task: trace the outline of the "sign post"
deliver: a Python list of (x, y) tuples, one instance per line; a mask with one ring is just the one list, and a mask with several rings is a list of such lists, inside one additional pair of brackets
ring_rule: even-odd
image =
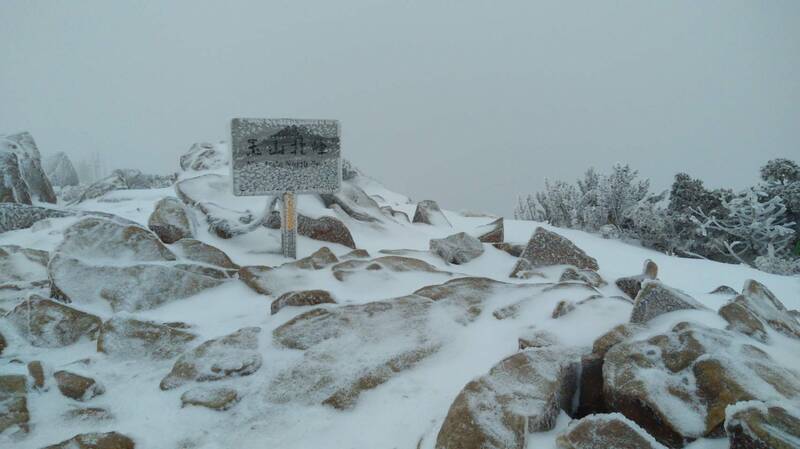
[(340, 189), (341, 179), (340, 125), (337, 120), (277, 119), (258, 119), (234, 118), (231, 122), (231, 137), (233, 194), (237, 196), (269, 196), (280, 195), (282, 200), (281, 226), (282, 230), (281, 249), (285, 257), (296, 258), (297, 213), (296, 206), (296, 194), (309, 193), (336, 193)]

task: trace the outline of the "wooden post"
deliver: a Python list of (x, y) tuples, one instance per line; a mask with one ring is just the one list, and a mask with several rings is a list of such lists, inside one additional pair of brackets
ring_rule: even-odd
[(283, 256), (289, 258), (296, 259), (297, 216), (296, 203), (296, 199), (293, 192), (285, 192), (282, 196), (282, 200), (281, 227), (282, 231), (281, 236), (281, 247)]

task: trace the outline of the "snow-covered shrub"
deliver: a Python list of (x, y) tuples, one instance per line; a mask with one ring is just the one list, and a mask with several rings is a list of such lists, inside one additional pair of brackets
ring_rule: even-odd
[(599, 188), (600, 193), (599, 200), (600, 206), (608, 211), (608, 223), (620, 226), (624, 220), (625, 214), (647, 196), (649, 188), (649, 180), (638, 180), (638, 171), (631, 168), (629, 165), (615, 164), (610, 175), (603, 178)]

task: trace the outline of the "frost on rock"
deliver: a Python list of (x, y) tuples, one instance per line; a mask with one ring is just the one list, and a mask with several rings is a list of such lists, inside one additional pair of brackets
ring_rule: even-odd
[(442, 239), (431, 239), (429, 243), (430, 250), (438, 255), (448, 264), (464, 264), (482, 255), (484, 251), (482, 241), (464, 232), (454, 234)]
[(381, 209), (376, 201), (368, 195), (359, 187), (351, 183), (343, 182), (340, 191), (335, 194), (320, 194), (319, 196), (326, 208), (333, 208), (334, 205), (338, 206), (344, 213), (356, 220), (366, 222), (378, 222), (382, 221), (378, 217), (382, 215)]
[(63, 152), (57, 152), (44, 159), (43, 164), (44, 169), (52, 185), (60, 187), (69, 186), (75, 186), (79, 185), (79, 178), (77, 172), (68, 156)]
[(15, 287), (20, 289), (33, 284), (37, 284), (47, 283), (47, 265), (49, 261), (49, 253), (45, 251), (21, 247), (16, 245), (0, 245), (0, 289), (7, 287)]
[(800, 447), (800, 411), (786, 404), (776, 403), (764, 403), (757, 401), (746, 401), (728, 407), (725, 425), (725, 429), (729, 439), (730, 449), (759, 449), (763, 448), (776, 449), (795, 449)]
[(272, 302), (271, 307), (271, 314), (275, 314), (283, 308), (288, 306), (292, 307), (313, 306), (323, 304), (336, 304), (335, 300), (327, 290), (304, 290), (302, 291), (293, 291), (285, 293)]
[(223, 145), (219, 145), (208, 143), (196, 143), (191, 146), (189, 150), (180, 157), (180, 166), (182, 170), (187, 171), (191, 170), (194, 171), (213, 170), (221, 168), (229, 164), (228, 149)]
[(699, 310), (706, 309), (706, 307), (682, 291), (669, 287), (659, 281), (653, 280), (645, 280), (641, 289), (636, 297), (630, 319), (630, 322), (636, 324), (644, 324), (656, 317), (666, 313), (678, 310), (687, 310), (692, 309)]
[(767, 327), (793, 338), (800, 338), (800, 322), (792, 316), (782, 303), (777, 299), (773, 293), (762, 284), (754, 280), (747, 280), (744, 285), (742, 293), (734, 298), (720, 309), (719, 313), (729, 324), (729, 329), (741, 332), (763, 341), (768, 340)]
[(205, 289), (219, 285), (225, 276), (205, 267), (182, 262), (149, 231), (129, 222), (95, 217), (80, 220), (64, 231), (64, 239), (54, 252), (49, 267), (49, 276), (52, 282), (54, 295), (78, 302), (107, 301), (115, 311), (124, 310), (133, 311), (153, 308), (168, 301), (189, 297)]
[(419, 259), (401, 256), (383, 256), (368, 260), (360, 259), (353, 259), (342, 262), (335, 265), (331, 268), (333, 275), (338, 281), (344, 281), (349, 277), (360, 272), (379, 272), (379, 271), (400, 272), (445, 273), (440, 271), (435, 267)]
[(0, 203), (11, 203), (32, 204), (30, 192), (28, 187), (20, 173), (18, 159), (15, 153), (0, 150)]
[(628, 419), (624, 415), (617, 413), (610, 414), (599, 414), (591, 415), (576, 421), (571, 422), (566, 431), (557, 437), (556, 444), (559, 449), (667, 449), (634, 422)]
[(736, 333), (683, 322), (677, 325), (669, 332), (643, 340), (617, 344), (607, 352), (603, 366), (604, 392), (608, 406), (636, 422), (663, 444), (676, 449), (697, 438), (721, 435), (726, 407), (740, 401), (756, 399), (762, 400), (795, 401), (800, 397), (800, 376), (779, 364), (759, 348), (741, 342)]
[(29, 430), (28, 424), (30, 415), (27, 404), (26, 378), (22, 375), (0, 375), (0, 434), (4, 433), (9, 429), (18, 429), (20, 433), (27, 433)]
[(483, 243), (500, 243), (504, 242), (504, 219), (501, 217), (485, 225), (478, 227), (475, 232), (475, 236)]
[(221, 387), (199, 386), (188, 390), (181, 395), (182, 406), (202, 406), (214, 410), (223, 411), (228, 409), (237, 403), (240, 398), (237, 391), (231, 388)]
[(145, 189), (152, 189), (169, 187), (174, 184), (177, 178), (176, 175), (159, 175), (145, 174), (138, 170), (134, 169), (118, 169), (113, 171), (111, 175), (99, 180), (88, 186), (74, 203), (79, 203), (91, 199), (98, 198), (109, 192), (116, 190)]
[(246, 327), (231, 334), (207, 341), (180, 356), (167, 376), (162, 379), (159, 387), (163, 390), (169, 390), (180, 386), (192, 381), (202, 382), (220, 380), (225, 378), (250, 375), (258, 370), (262, 363), (262, 357), (258, 350), (258, 335), (261, 329), (257, 327)]
[(538, 226), (532, 236), (509, 277), (517, 277), (521, 272), (547, 266), (562, 265), (572, 265), (578, 268), (597, 271), (599, 267), (596, 260), (588, 255), (569, 240), (557, 234)]
[(658, 266), (651, 259), (645, 260), (642, 273), (638, 275), (619, 278), (615, 281), (615, 285), (629, 297), (635, 299), (642, 287), (642, 283), (648, 280), (656, 280), (658, 275)]
[(35, 295), (30, 295), (27, 299), (23, 300), (9, 313), (5, 317), (14, 327), (21, 336), (34, 346), (41, 347), (61, 347), (73, 344), (83, 337), (94, 339), (101, 324), (101, 320), (97, 316), (83, 312), (53, 300)]
[(571, 413), (572, 401), (577, 385), (580, 352), (571, 348), (552, 346), (544, 348), (527, 349), (502, 360), (486, 374), (468, 383), (454, 400), (438, 434), (436, 444), (436, 449), (523, 449), (527, 433), (551, 430), (561, 409)]
[(6, 203), (0, 202), (0, 233), (21, 229), (27, 229), (37, 222), (49, 218), (61, 218), (75, 215), (75, 212), (28, 205), (24, 204)]
[(79, 434), (69, 439), (53, 445), (50, 445), (41, 449), (134, 449), (135, 445), (134, 440), (122, 434), (115, 432), (107, 432), (103, 433), (91, 433)]
[(183, 353), (187, 347), (196, 337), (191, 333), (160, 324), (116, 316), (101, 324), (97, 341), (97, 351), (113, 357), (127, 359), (147, 358), (158, 359), (168, 359)]
[(171, 197), (165, 197), (156, 204), (154, 210), (148, 220), (148, 228), (156, 234), (164, 243), (171, 244), (183, 238), (190, 238), (194, 236), (191, 221), (183, 205), (178, 199)]
[[(31, 199), (42, 202), (55, 204), (57, 199), (52, 186), (42, 167), (41, 157), (37, 146), (31, 134), (26, 132), (0, 137), (0, 155), (7, 153), (15, 153), (17, 162), (19, 174), (27, 186)], [(0, 157), (0, 168), (7, 167), (11, 159)], [(0, 174), (5, 175), (5, 171), (0, 169)]]
[(432, 200), (424, 200), (419, 202), (412, 220), (412, 223), (422, 223), (435, 226), (448, 227), (452, 227), (452, 225), (441, 210), (436, 202)]

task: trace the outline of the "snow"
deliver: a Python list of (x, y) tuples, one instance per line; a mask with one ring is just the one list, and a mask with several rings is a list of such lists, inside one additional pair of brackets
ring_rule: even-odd
[[(197, 383), (161, 392), (159, 382), (170, 370), (175, 360), (121, 360), (96, 352), (95, 342), (84, 339), (68, 347), (56, 349), (35, 348), (23, 342), (7, 322), (0, 320), (0, 330), (11, 344), (0, 357), (4, 372), (25, 372), (10, 359), (42, 360), (50, 389), (27, 394), (33, 431), (21, 441), (0, 434), (0, 447), (34, 449), (61, 441), (83, 432), (117, 431), (135, 438), (138, 448), (170, 448), (192, 441), (197, 449), (237, 447), (323, 448), (433, 448), (439, 428), (453, 400), (467, 382), (486, 373), (496, 363), (517, 351), (517, 339), (532, 329), (552, 332), (561, 344), (589, 347), (593, 340), (615, 326), (628, 321), (632, 304), (608, 297), (622, 294), (612, 280), (640, 272), (645, 258), (657, 262), (661, 281), (692, 296), (711, 310), (681, 310), (653, 318), (643, 337), (667, 330), (680, 321), (693, 321), (721, 329), (728, 324), (714, 313), (729, 297), (707, 293), (720, 285), (741, 286), (747, 278), (763, 283), (790, 309), (800, 309), (800, 278), (767, 274), (746, 266), (672, 257), (658, 252), (583, 232), (530, 221), (505, 220), (505, 241), (525, 244), (538, 225), (566, 237), (599, 262), (599, 273), (609, 284), (598, 289), (606, 297), (578, 305), (574, 311), (556, 320), (550, 314), (560, 300), (579, 302), (592, 294), (581, 287), (550, 290), (528, 284), (557, 282), (564, 267), (543, 268), (546, 279), (517, 280), (507, 278), (517, 259), (485, 243), (482, 256), (455, 267), (428, 251), (430, 239), (473, 230), (494, 221), (494, 217), (466, 216), (443, 209), (443, 215), (453, 227), (405, 223), (382, 214), (380, 223), (363, 223), (325, 206), (315, 196), (299, 196), (299, 212), (313, 217), (334, 216), (348, 225), (358, 248), (366, 249), (372, 258), (384, 256), (380, 250), (401, 250), (436, 267), (440, 272), (360, 271), (339, 282), (328, 268), (316, 271), (287, 268), (273, 270), (276, 289), (270, 297), (261, 296), (238, 281), (227, 282), (183, 299), (126, 315), (139, 320), (188, 323), (196, 345), (246, 327), (261, 327), (257, 344), (264, 364), (251, 375), (212, 382), (209, 386), (234, 388), (242, 399), (225, 413), (200, 407), (181, 408), (180, 396)], [(326, 289), (341, 303), (325, 307), (356, 305), (408, 295), (420, 288), (467, 276), (485, 277), (510, 284), (489, 294), (482, 302), (482, 313), (471, 321), (454, 323), (447, 307), (430, 315), (428, 324), (439, 350), (377, 387), (361, 393), (352, 409), (343, 411), (305, 401), (270, 402), (269, 386), (287, 369), (302, 361), (303, 351), (284, 348), (274, 342), (273, 330), (311, 308), (287, 307), (270, 316), (269, 303), (288, 290)], [(236, 264), (277, 266), (290, 261), (280, 254), (280, 232), (262, 227), (231, 239), (221, 239), (200, 225), (195, 238), (224, 250)], [(65, 421), (61, 415), (75, 406), (56, 389), (51, 372), (76, 366), (102, 383), (107, 391), (84, 405), (107, 408), (115, 418), (102, 421)], [(157, 201), (176, 192), (173, 188), (115, 191), (73, 206), (75, 210), (109, 212), (144, 226)], [(28, 229), (0, 233), (0, 243), (52, 251), (60, 245), (66, 228), (79, 221), (80, 217), (51, 218)], [(225, 180), (227, 168), (202, 172), (221, 176), (216, 189), (197, 184), (195, 193), (203, 201), (234, 211), (263, 212), (269, 198), (233, 197)], [(800, 343), (774, 332), (767, 343), (748, 341), (788, 367), (800, 369)], [(405, 196), (388, 190), (370, 178), (358, 177), (353, 181), (382, 206), (390, 206), (412, 217), (417, 206)], [(554, 430), (529, 436), (527, 448), (555, 448), (554, 437), (568, 425), (569, 418), (562, 413)], [(340, 258), (351, 248), (298, 237), (298, 255), (302, 257), (326, 245)], [(363, 353), (364, 358), (376, 358), (381, 348), (394, 352), (408, 344), (408, 340), (387, 338)], [(113, 315), (110, 308), (76, 301), (72, 306), (108, 319)], [(491, 312), (518, 303), (517, 316), (498, 321)], [(348, 364), (347, 351), (359, 354), (357, 338), (342, 348), (330, 348)], [(700, 440), (687, 446), (692, 449), (726, 448), (719, 440)], [(345, 364), (339, 367), (349, 374), (359, 366)], [(204, 217), (193, 211), (195, 221), (204, 224)], [(201, 173), (183, 172), (181, 180)], [(396, 322), (386, 332), (395, 332)]]

